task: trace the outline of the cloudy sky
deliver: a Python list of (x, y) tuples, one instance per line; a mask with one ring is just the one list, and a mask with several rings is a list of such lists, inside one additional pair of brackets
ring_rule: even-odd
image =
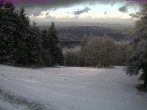
[(22, 2), (19, 2), (15, 3), (17, 7), (23, 6), (25, 9), (28, 16), (29, 16), (31, 20), (34, 20), (38, 23), (46, 24), (46, 23), (51, 21), (58, 22), (75, 22), (79, 23), (83, 22), (96, 23), (111, 23), (126, 24), (130, 23), (130, 24), (134, 23), (134, 20), (130, 17), (130, 13), (133, 13), (139, 10), (142, 3), (129, 1), (123, 0), (19, 0)]

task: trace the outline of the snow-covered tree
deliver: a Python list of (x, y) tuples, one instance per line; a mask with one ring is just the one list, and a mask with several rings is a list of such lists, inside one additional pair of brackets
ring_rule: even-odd
[(80, 47), (74, 47), (76, 48), (71, 48), (67, 49), (69, 48), (65, 48), (63, 49), (64, 61), (64, 65), (67, 66), (80, 66), (80, 59), (81, 61), (80, 56), (80, 51), (81, 51)]
[(53, 66), (52, 62), (53, 62), (52, 56), (50, 52), (50, 46), (49, 39), (49, 35), (47, 29), (44, 28), (41, 33), (42, 47), (41, 51), (42, 57), (44, 64), (44, 66)]
[(45, 66), (52, 66), (56, 64), (62, 64), (63, 60), (63, 55), (61, 50), (58, 45), (58, 42), (57, 31), (56, 31), (54, 23), (52, 23), (50, 27), (48, 28), (50, 29), (45, 29), (45, 27), (42, 31), (42, 35), (41, 33), (42, 37), (42, 56)]
[(37, 27), (35, 22), (34, 21), (32, 27), (30, 27), (30, 29), (28, 31), (29, 37), (27, 41), (28, 53), (27, 52), (28, 56), (28, 57), (30, 65), (34, 65), (38, 66), (43, 65), (43, 62), (41, 54), (41, 48), (42, 48), (40, 36), (40, 31), (38, 27)]
[(16, 33), (17, 27), (16, 23), (17, 21), (17, 14), (14, 12), (15, 8), (13, 5), (14, 4), (8, 3), (0, 2), (0, 63), (7, 64), (11, 64), (14, 62), (12, 61), (13, 53), (14, 49), (15, 51), (14, 47), (15, 43), (14, 41), (15, 37), (14, 33)]
[(128, 41), (115, 41), (115, 44), (117, 48), (116, 47), (114, 58), (113, 56), (114, 62), (114, 64), (117, 65), (122, 65), (126, 66), (128, 55)]
[(130, 45), (130, 56), (128, 62), (127, 73), (130, 75), (135, 75), (139, 74), (139, 70), (142, 70), (142, 74), (140, 79), (144, 81), (144, 88), (146, 88), (147, 84), (147, 4), (144, 4), (144, 5), (141, 11), (135, 14), (133, 14), (133, 18), (134, 16), (137, 20), (135, 28), (135, 32), (134, 35), (131, 40)]
[(109, 38), (108, 36), (104, 35), (104, 36), (99, 38), (93, 37), (87, 38), (80, 44), (82, 44), (81, 47), (81, 55), (82, 61), (85, 67), (86, 66), (91, 66), (104, 67), (108, 67), (112, 65), (113, 65), (114, 59), (116, 58), (115, 56), (116, 46), (113, 39)]
[(50, 51), (52, 55), (53, 60), (53, 64), (62, 64), (63, 62), (63, 56), (61, 48), (60, 50), (58, 43), (59, 45), (58, 40), (57, 32), (55, 26), (55, 25), (52, 21), (51, 27), (50, 25), (49, 32), (48, 31), (49, 35), (49, 39)]
[(15, 41), (15, 51), (13, 53), (13, 59), (15, 60), (15, 64), (13, 65), (21, 65), (25, 66), (29, 64), (28, 54), (29, 50), (27, 43), (28, 43), (29, 38), (29, 34), (28, 32), (30, 27), (29, 22), (29, 20), (25, 13), (24, 7), (23, 9), (22, 7), (20, 11), (18, 11), (18, 22), (16, 22), (17, 26), (17, 29)]

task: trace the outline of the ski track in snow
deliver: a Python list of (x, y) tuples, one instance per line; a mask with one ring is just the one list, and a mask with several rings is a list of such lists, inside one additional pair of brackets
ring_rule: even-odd
[[(138, 95), (136, 92), (135, 86), (138, 82), (137, 81), (138, 77), (128, 77), (122, 69), (124, 67), (117, 67), (110, 69), (83, 68), (70, 67), (48, 68), (35, 69), (31, 69), (12, 67), (0, 65), (0, 85), (6, 89), (11, 91), (16, 95), (32, 99), (32, 100), (36, 99), (42, 102), (46, 103), (50, 103), (56, 106), (57, 110), (140, 110), (147, 110), (147, 106), (146, 95)], [(1, 106), (1, 101), (0, 104)]]
[[(66, 97), (73, 98), (80, 100), (92, 101), (97, 102), (104, 102), (111, 103), (120, 104), (124, 104), (124, 102), (120, 102), (116, 101), (118, 102), (114, 101), (102, 100), (98, 100), (87, 98), (79, 97), (67, 94), (65, 94), (58, 92), (54, 91), (44, 90), (37, 88), (35, 88), (35, 87), (24, 84), (21, 83), (14, 80), (9, 79), (8, 77), (8, 79), (4, 78), (2, 78), (13, 83), (17, 84), (21, 86), (23, 86), (27, 88), (33, 89), (44, 92), (48, 93), (52, 93), (57, 95), (61, 95)], [(45, 84), (37, 81), (24, 80), (19, 78), (18, 78), (12, 78), (15, 79), (20, 80), (33, 83), (36, 83)], [(126, 99), (126, 104), (128, 102)], [(46, 85), (48, 85), (47, 83)]]

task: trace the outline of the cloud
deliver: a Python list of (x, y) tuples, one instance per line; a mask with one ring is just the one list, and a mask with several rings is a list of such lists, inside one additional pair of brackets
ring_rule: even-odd
[(79, 15), (83, 13), (87, 13), (90, 9), (89, 7), (85, 7), (84, 9), (79, 10), (79, 9), (73, 12), (74, 15)]
[(128, 10), (127, 6), (123, 6), (118, 9), (120, 12), (124, 12), (124, 13), (128, 12)]
[[(134, 7), (136, 4), (138, 7), (139, 3), (133, 2), (127, 2), (126, 0), (15, 0), (18, 1), (22, 1), (14, 4), (18, 7), (24, 7), (26, 11), (26, 14), (31, 15), (31, 14), (38, 15), (38, 13), (41, 13), (42, 11), (46, 11), (50, 9), (56, 9), (64, 7), (64, 8), (77, 5), (91, 5), (102, 4), (106, 5), (104, 4), (114, 5), (118, 3), (121, 4), (125, 4), (126, 7)], [(37, 8), (37, 13), (36, 11)], [(27, 1), (28, 1), (27, 3), (26, 1)], [(29, 1), (31, 1), (30, 3)], [(121, 8), (120, 10), (122, 10)]]
[[(27, 9), (28, 14), (30, 11), (31, 13), (34, 8), (39, 8), (43, 10), (43, 11), (49, 9), (64, 7), (68, 7), (79, 4), (88, 4), (93, 5), (97, 3), (104, 4), (108, 3), (107, 4), (111, 3), (112, 4), (117, 2), (126, 1), (124, 0), (44, 0), (40, 1), (42, 0), (39, 0), (35, 1), (37, 0), (32, 0), (30, 1), (32, 2), (29, 2), (30, 0), (29, 0), (16, 0), (20, 2), (15, 2), (15, 5), (18, 7), (22, 7), (22, 6), (26, 9)], [(27, 2), (25, 1), (29, 1), (28, 2)]]
[(31, 11), (31, 13), (27, 13), (28, 15), (33, 14), (33, 16), (39, 16), (41, 14), (42, 10), (42, 8), (36, 7), (31, 10), (27, 8), (25, 8), (26, 12), (30, 11), (29, 12)]
[(18, 1), (20, 2), (16, 2), (14, 3), (18, 6), (23, 6), (28, 8), (35, 7), (41, 7), (54, 8), (63, 7), (67, 7), (79, 4), (87, 4), (91, 5), (100, 4), (108, 4), (113, 5), (117, 3), (125, 3), (134, 5), (134, 4), (138, 2), (133, 1), (135, 2), (129, 2), (125, 0), (11, 0), (14, 1)]

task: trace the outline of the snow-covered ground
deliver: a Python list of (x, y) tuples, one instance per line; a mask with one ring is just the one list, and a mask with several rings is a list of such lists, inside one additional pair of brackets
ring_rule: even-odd
[[(31, 107), (34, 103), (34, 107), (37, 101), (47, 107), (46, 110), (147, 110), (147, 94), (141, 94), (137, 91), (135, 87), (138, 83), (138, 76), (131, 77), (127, 76), (122, 67), (117, 67), (109, 69), (86, 68), (74, 67), (64, 67), (44, 68), (36, 69), (24, 68), (12, 67), (0, 65), (0, 88), (5, 91), (9, 91), (9, 94), (11, 97), (14, 96), (12, 100), (9, 98), (5, 101), (5, 95), (0, 92), (0, 110), (25, 110), (28, 105), (23, 104), (15, 103), (19, 97), (24, 98), (22, 102), (26, 102), (27, 98), (31, 103), (32, 102)], [(38, 108), (33, 110), (39, 110)]]

